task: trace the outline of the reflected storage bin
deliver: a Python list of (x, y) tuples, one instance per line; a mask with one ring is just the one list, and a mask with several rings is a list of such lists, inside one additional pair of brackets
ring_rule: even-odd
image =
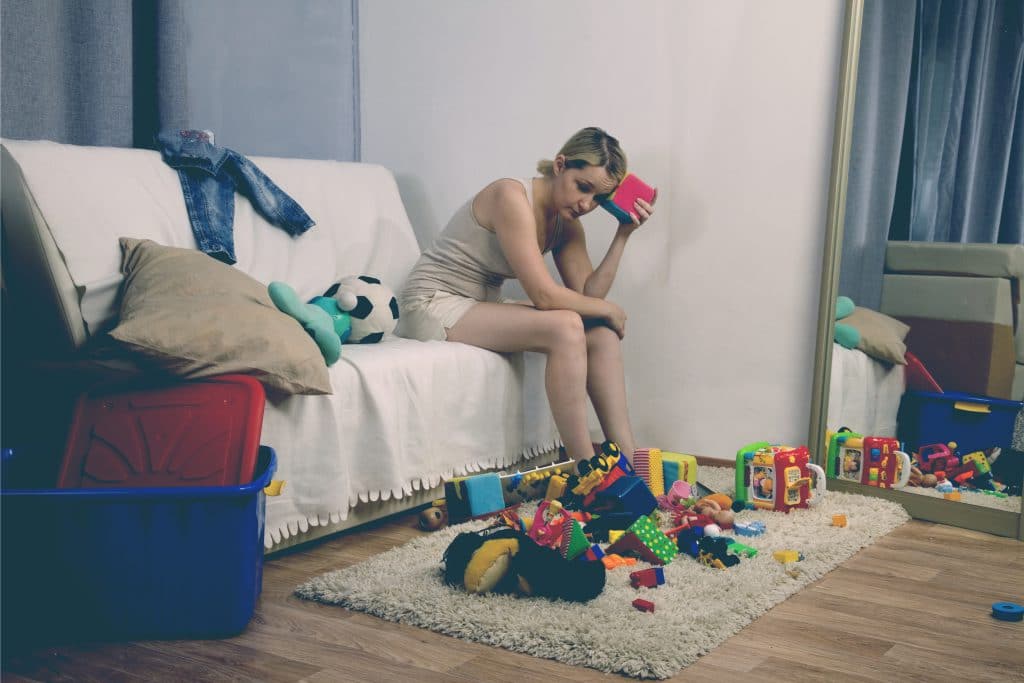
[(265, 490), (276, 468), (276, 456), (272, 447), (259, 446), (254, 480), (241, 486), (2, 490), (3, 623), (4, 641), (78, 639), (192, 639), (230, 636), (243, 631), (252, 616), (262, 585)]
[(905, 449), (908, 453), (917, 451), (923, 445), (957, 442), (957, 449), (962, 454), (998, 447), (1005, 448), (1012, 446), (1016, 419), (1024, 406), (1024, 402), (978, 396), (970, 394), (948, 392), (942, 393), (908, 391), (903, 397), (899, 410), (898, 425), (898, 438), (905, 443)]

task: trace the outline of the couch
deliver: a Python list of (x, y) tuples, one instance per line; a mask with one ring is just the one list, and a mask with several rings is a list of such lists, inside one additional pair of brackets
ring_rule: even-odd
[[(511, 466), (550, 454), (559, 442), (544, 395), (542, 359), (533, 354), (499, 354), (457, 343), (416, 341), (388, 335), (378, 344), (344, 346), (340, 361), (325, 370), (330, 393), (300, 393), (269, 387), (261, 441), (277, 450), (282, 493), (267, 500), (265, 546), (271, 552), (441, 497), (445, 480), (468, 473)], [(132, 283), (123, 273), (121, 238), (132, 238), (200, 254), (192, 234), (178, 177), (154, 151), (68, 145), (45, 141), (2, 140), (4, 303), (29, 322), (12, 325), (23, 339), (16, 345), (5, 329), (5, 353), (22, 353), (15, 364), (33, 368), (33, 377), (86, 366), (89, 380), (121, 372), (142, 376), (155, 371), (152, 359), (111, 340), (110, 332), (121, 328), (121, 306)], [(397, 292), (420, 252), (392, 172), (378, 164), (254, 157), (252, 161), (302, 206), (317, 224), (297, 238), (267, 223), (242, 195), (236, 195), (234, 231), (237, 277), (257, 282), (259, 290), (276, 280), (289, 283), (303, 299), (314, 297), (346, 275), (373, 274)], [(300, 336), (288, 348), (316, 349), (297, 323), (275, 310), (259, 314), (281, 316)], [(47, 430), (65, 427), (66, 413), (47, 409)], [(238, 322), (229, 315), (206, 323), (230, 333)]]
[(1021, 329), (1021, 281), (1024, 276), (1024, 246), (1018, 245), (890, 241), (887, 245), (880, 311), (909, 324), (906, 347), (921, 360), (944, 390), (1014, 400), (1024, 399), (1024, 334)]

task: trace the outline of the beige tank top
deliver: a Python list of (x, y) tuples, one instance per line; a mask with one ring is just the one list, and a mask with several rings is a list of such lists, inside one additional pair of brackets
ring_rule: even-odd
[[(496, 234), (477, 223), (472, 210), (473, 196), (457, 210), (445, 228), (435, 239), (432, 245), (424, 251), (409, 275), (402, 293), (402, 299), (427, 298), (439, 291), (465, 296), (478, 301), (499, 301), (501, 287), (505, 280), (516, 277), (503, 252)], [(562, 221), (559, 216), (554, 230), (542, 252), (547, 253), (558, 241), (562, 230)], [(529, 205), (533, 207), (532, 179), (516, 179), (525, 189)]]

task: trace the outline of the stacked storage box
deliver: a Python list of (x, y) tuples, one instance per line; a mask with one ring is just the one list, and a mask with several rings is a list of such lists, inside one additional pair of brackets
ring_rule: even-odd
[(3, 632), (6, 645), (19, 640), (53, 642), (63, 638), (88, 639), (200, 638), (233, 635), (243, 630), (253, 614), (262, 583), (265, 495), (277, 462), (272, 449), (258, 446), (264, 403), (263, 387), (250, 377), (223, 377), (166, 387), (94, 392), (81, 398), (59, 473), (44, 487), (37, 481), (19, 481), (17, 458), (39, 454), (16, 454), (6, 458), (2, 496), (3, 592)]
[(888, 242), (880, 310), (911, 326), (906, 342), (908, 349), (920, 359), (945, 391), (1018, 401), (1024, 398), (1024, 334), (1020, 331), (1021, 307), (1021, 281), (1024, 276), (1024, 245)]

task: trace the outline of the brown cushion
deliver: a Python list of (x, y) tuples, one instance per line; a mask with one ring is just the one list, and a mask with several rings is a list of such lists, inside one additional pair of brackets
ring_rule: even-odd
[(162, 246), (150, 240), (120, 238), (125, 279), (119, 322), (110, 335), (133, 351), (138, 352), (174, 376), (189, 379), (228, 373), (252, 374), (268, 387), (290, 394), (331, 394), (331, 385), (326, 365), (318, 347), (297, 321), (278, 310), (269, 298), (266, 286), (241, 271), (196, 250)]
[(890, 363), (906, 365), (905, 355), (907, 350), (905, 342), (910, 327), (902, 322), (885, 314), (867, 308), (855, 307), (853, 312), (839, 322), (852, 326), (860, 332), (860, 340), (856, 348), (873, 357)]

